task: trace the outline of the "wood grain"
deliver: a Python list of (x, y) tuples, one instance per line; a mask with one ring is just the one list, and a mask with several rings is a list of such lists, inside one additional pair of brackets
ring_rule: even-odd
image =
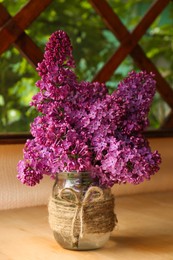
[(119, 197), (116, 198), (116, 211), (119, 221), (118, 228), (114, 230), (108, 243), (102, 249), (91, 251), (84, 251), (80, 252), (65, 250), (58, 245), (54, 239), (47, 220), (47, 208), (43, 206), (39, 207), (26, 208), (3, 211), (0, 212), (0, 259), (5, 260), (9, 259), (16, 260), (25, 259), (29, 260), (60, 259), (68, 260), (78, 259), (93, 260), (97, 259), (102, 260), (108, 259), (129, 260), (135, 259), (146, 260), (169, 260), (173, 259), (173, 211), (172, 202), (173, 192), (163, 192), (161, 193), (151, 193), (138, 195)]

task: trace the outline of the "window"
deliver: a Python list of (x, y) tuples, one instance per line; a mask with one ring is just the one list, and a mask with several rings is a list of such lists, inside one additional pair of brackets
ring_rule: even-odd
[[(3, 44), (0, 43), (0, 110), (1, 117), (0, 122), (0, 133), (24, 133), (28, 134), (30, 124), (37, 113), (29, 104), (33, 95), (38, 91), (35, 83), (39, 78), (35, 69), (36, 61), (42, 58), (44, 47), (51, 33), (58, 29), (62, 29), (66, 31), (70, 37), (74, 48), (74, 55), (76, 62), (76, 72), (80, 80), (85, 80), (92, 81), (103, 67), (109, 59), (120, 46), (120, 39), (114, 35), (110, 28), (109, 19), (105, 23), (103, 17), (105, 12), (104, 7), (108, 5), (114, 13), (118, 15), (122, 22), (131, 34), (151, 5), (151, 1), (147, 0), (131, 1), (119, 0), (115, 1), (111, 0), (108, 1), (100, 0), (98, 5), (95, 3), (99, 1), (76, 0), (72, 1), (62, 0), (49, 1), (45, 0), (40, 4), (39, 1), (28, 1), (24, 0), (12, 1), (7, 0), (0, 3), (0, 25), (1, 23), (0, 37), (2, 37), (2, 31), (10, 33), (13, 38), (16, 33), (16, 39), (3, 51)], [(161, 12), (141, 38), (139, 43), (146, 55), (155, 65), (169, 88), (171, 94), (172, 88), (173, 77), (172, 72), (173, 67), (173, 55), (171, 55), (173, 47), (173, 7), (172, 3), (168, 4), (169, 0), (164, 3), (160, 4)], [(165, 100), (162, 93), (157, 92), (151, 110), (150, 117), (151, 127), (157, 129), (165, 122), (165, 118), (172, 114), (169, 100)], [(128, 55), (121, 63), (105, 83), (111, 92), (115, 89), (119, 81), (126, 76), (128, 72), (134, 69), (139, 70), (132, 56)], [(19, 13), (25, 11), (25, 22)], [(16, 18), (14, 27), (14, 20), (10, 20), (10, 16)], [(24, 28), (20, 33), (20, 22)], [(10, 32), (9, 28), (14, 28), (14, 31)], [(126, 14), (130, 11), (131, 16)], [(11, 27), (9, 27), (9, 21), (11, 22)], [(117, 31), (122, 30), (117, 27)], [(100, 15), (96, 12), (99, 10)], [(30, 7), (25, 8), (26, 5)]]

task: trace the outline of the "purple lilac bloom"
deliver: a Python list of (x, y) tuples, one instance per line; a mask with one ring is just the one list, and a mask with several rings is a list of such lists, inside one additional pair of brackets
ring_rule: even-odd
[(118, 87), (117, 91), (113, 93), (116, 97), (120, 97), (123, 98), (124, 103), (125, 107), (125, 112), (121, 126), (122, 130), (127, 134), (133, 134), (133, 132), (137, 132), (142, 131), (148, 126), (148, 114), (156, 88), (156, 83), (153, 77), (154, 77), (152, 73), (148, 74), (146, 72), (142, 71), (138, 73), (137, 73), (133, 71), (118, 85)]
[[(138, 138), (137, 136), (138, 141), (134, 140), (137, 137), (127, 139), (126, 141), (122, 140), (117, 140), (113, 137), (109, 139), (109, 145), (106, 151), (106, 155), (103, 154), (101, 159), (95, 162), (95, 166), (92, 171), (92, 175), (94, 179), (98, 182), (100, 186), (106, 187), (110, 187), (117, 182), (118, 184), (125, 183), (139, 184), (140, 183), (147, 179), (149, 180), (151, 175), (155, 172), (159, 170), (158, 164), (161, 162), (160, 157), (157, 151), (152, 153), (148, 143), (140, 134)], [(96, 172), (94, 168), (98, 169)]]
[(33, 139), (27, 141), (24, 148), (24, 158), (18, 164), (18, 179), (23, 183), (32, 186), (40, 182), (45, 174), (54, 179), (59, 172), (66, 171), (76, 171), (78, 172), (89, 171), (94, 182), (101, 187), (111, 187), (115, 184), (128, 183), (139, 184), (159, 170), (160, 156), (157, 151), (152, 152), (148, 142), (141, 133), (148, 124), (148, 114), (155, 91), (155, 81), (152, 74), (148, 74), (145, 72), (132, 72), (118, 85), (118, 89), (109, 95), (105, 84), (97, 82), (92, 83), (88, 82), (78, 82), (75, 74), (73, 70), (75, 65), (72, 53), (72, 47), (69, 38), (65, 32), (59, 31), (52, 34), (46, 46), (43, 61), (39, 63), (37, 69), (41, 78), (36, 84), (40, 90), (33, 98), (31, 104), (41, 113), (35, 119), (31, 125), (31, 132)]

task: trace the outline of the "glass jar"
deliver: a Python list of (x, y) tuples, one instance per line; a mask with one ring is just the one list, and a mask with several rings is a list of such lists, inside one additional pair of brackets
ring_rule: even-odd
[(79, 173), (75, 172), (65, 172), (57, 174), (57, 175), (52, 192), (52, 196), (50, 199), (48, 208), (49, 212), (49, 219), (50, 227), (52, 228), (55, 239), (63, 248), (74, 250), (88, 250), (100, 248), (107, 242), (116, 223), (116, 217), (114, 213), (114, 198), (109, 189), (101, 189), (98, 187), (93, 185), (93, 183), (88, 172), (83, 172)]

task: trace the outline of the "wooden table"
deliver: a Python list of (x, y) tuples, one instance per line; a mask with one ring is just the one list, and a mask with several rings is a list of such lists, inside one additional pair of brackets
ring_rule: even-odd
[(63, 249), (57, 244), (49, 227), (47, 219), (47, 210), (46, 206), (0, 211), (0, 259), (3, 260), (59, 260), (71, 260), (75, 259), (82, 260), (107, 260), (111, 259), (124, 260), (156, 260), (173, 260), (173, 192), (163, 192), (161, 193), (155, 193), (118, 197), (116, 199), (116, 210), (119, 222), (117, 229), (113, 233), (108, 243), (101, 249), (90, 251), (72, 251)]

